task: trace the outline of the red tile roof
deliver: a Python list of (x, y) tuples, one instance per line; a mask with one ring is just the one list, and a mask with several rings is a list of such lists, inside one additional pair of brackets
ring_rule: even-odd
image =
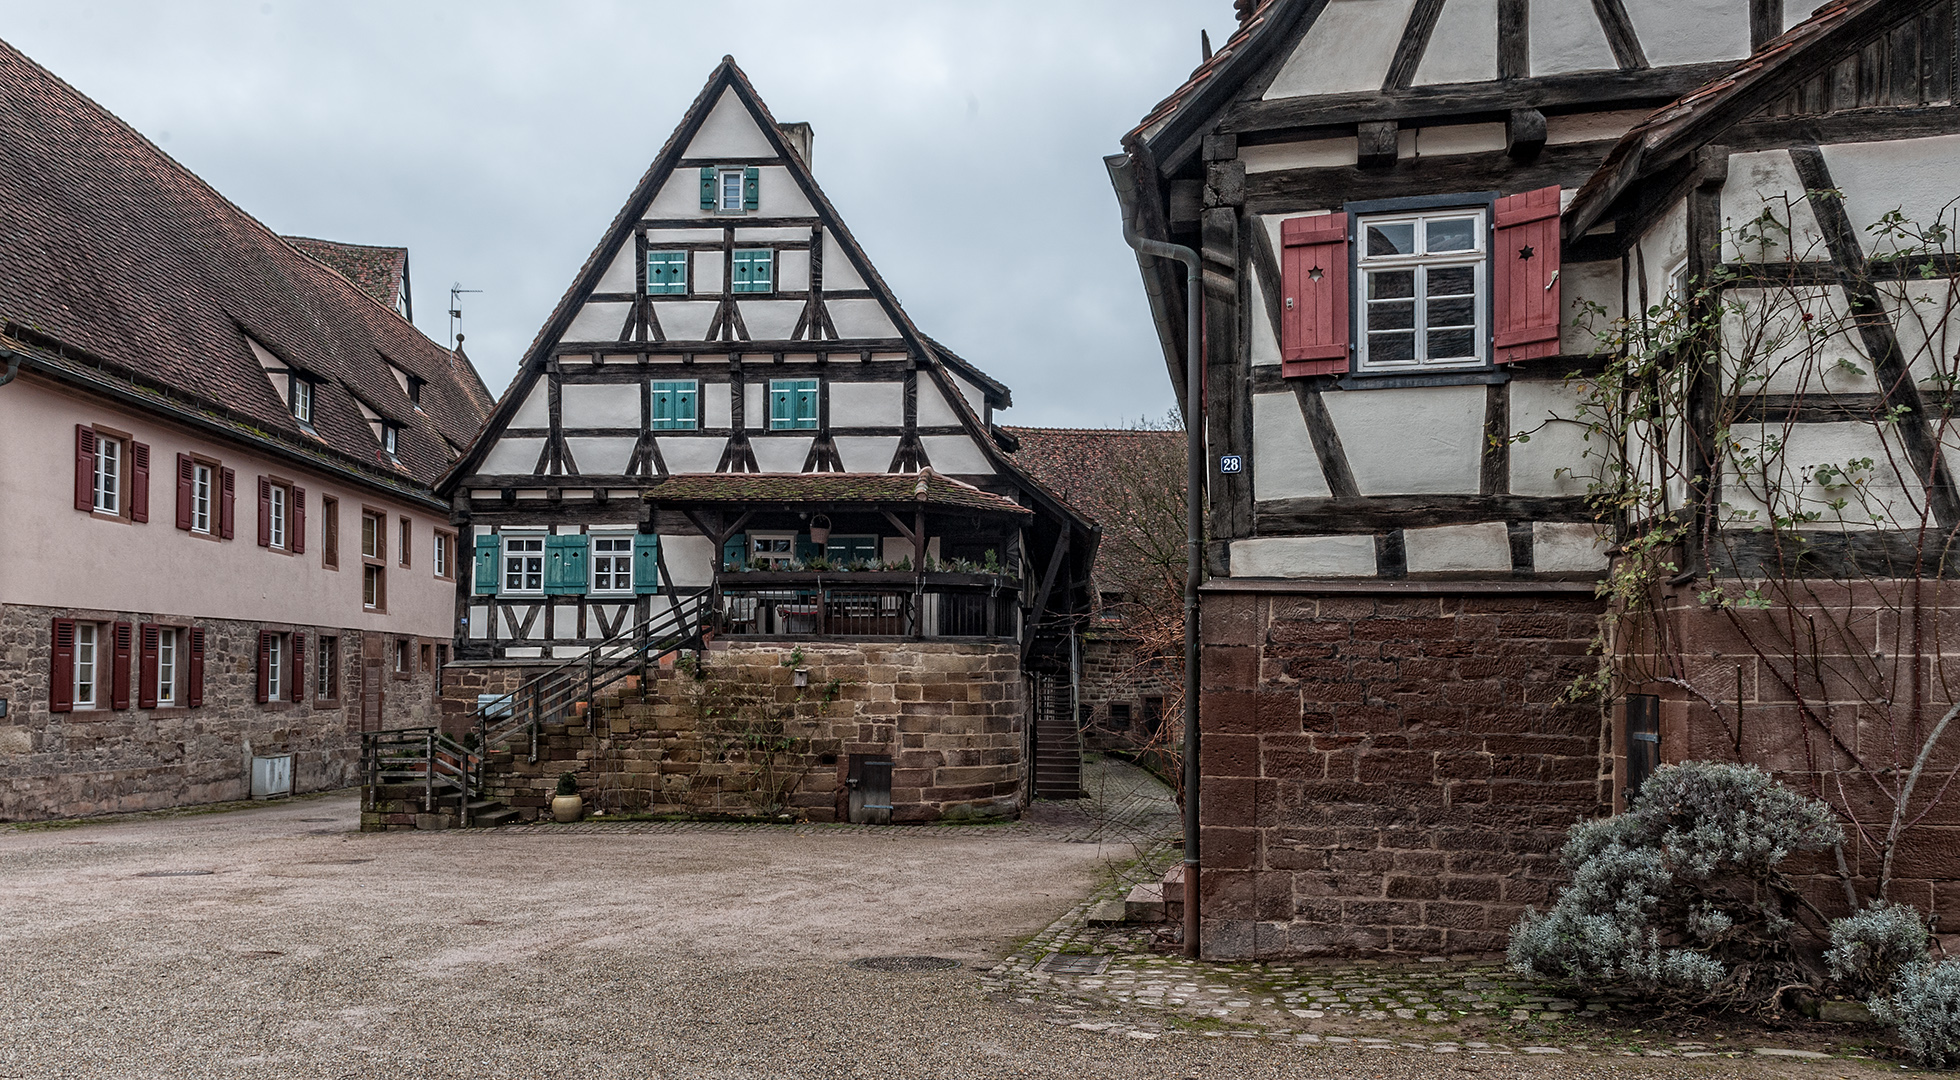
[(1248, 41), (1268, 24), (1279, 0), (1256, 0), (1256, 5), (1249, 16), (1240, 11), (1240, 25), (1224, 44), (1194, 70), (1187, 80), (1156, 106), (1125, 138), (1125, 146), (1131, 139), (1148, 137), (1154, 133), (1153, 129), (1169, 119), (1204, 87), (1239, 54)]
[(853, 474), (843, 473), (757, 474), (731, 473), (674, 475), (658, 482), (644, 493), (647, 500), (660, 504), (699, 503), (805, 503), (924, 504), (1029, 516), (1033, 512), (1011, 500), (925, 469), (915, 474)]
[(408, 250), (403, 247), (361, 245), (299, 236), (287, 236), (282, 238), (304, 254), (340, 273), (377, 301), (390, 308), (395, 308), (404, 289), (408, 262)]
[[(474, 370), (344, 277), (308, 258), (114, 116), (5, 43), (0, 43), (0, 323), (44, 345), (48, 338), (91, 358), (94, 369), (218, 407), (285, 441), (322, 445), (356, 467), (429, 485), (474, 437), (491, 399)], [(280, 359), (317, 379), (313, 435), (303, 430), (286, 408), (247, 344), (247, 334)], [(399, 427), (398, 466), (382, 458), (375, 435), (359, 409), (362, 402)], [(408, 399), (390, 364), (424, 381), (419, 409)]]
[(1181, 550), (1183, 542), (1184, 434), (1181, 430), (1071, 429), (1003, 426), (1019, 444), (1011, 459), (1045, 488), (1102, 527), (1095, 574), (1102, 585), (1127, 589), (1145, 569), (1145, 553), (1160, 546), (1165, 528), (1170, 529), (1169, 541)]

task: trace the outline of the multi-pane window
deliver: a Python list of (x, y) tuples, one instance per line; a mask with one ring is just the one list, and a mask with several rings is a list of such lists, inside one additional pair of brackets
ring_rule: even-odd
[(290, 405), (293, 416), (302, 423), (310, 424), (313, 417), (313, 387), (312, 382), (294, 375), (290, 381)]
[(1473, 367), (1486, 363), (1486, 270), (1484, 213), (1459, 211), (1367, 217), (1359, 222), (1363, 241), (1357, 258), (1362, 287), (1359, 291), (1359, 369), (1371, 371)]
[(364, 511), (362, 515), (361, 549), (364, 562), (363, 571), (363, 605), (367, 610), (380, 611), (386, 608), (385, 560), (386, 516), (378, 512)]
[(412, 540), (412, 520), (407, 517), (399, 517), (397, 544), (399, 561), (402, 566), (407, 567), (411, 565)]
[(214, 471), (212, 466), (199, 463), (192, 466), (191, 495), (191, 528), (193, 532), (208, 534), (212, 531), (212, 510)]
[(773, 291), (773, 249), (743, 249), (732, 252), (731, 273), (731, 291), (735, 293), (768, 293)]
[(384, 452), (391, 457), (397, 453), (398, 429), (395, 424), (382, 423), (380, 441)]
[(504, 539), (504, 593), (542, 593), (544, 586), (544, 557), (545, 539), (541, 536), (508, 535)]
[(632, 571), (632, 536), (596, 536), (591, 537), (592, 559), (592, 578), (591, 589), (592, 593), (631, 592), (633, 588)]
[(818, 425), (818, 379), (777, 379), (770, 382), (770, 428), (774, 430), (815, 429)]
[(269, 488), (269, 543), (271, 547), (278, 549), (288, 548), (289, 489), (279, 484), (272, 484)]
[(362, 554), (364, 558), (379, 559), (384, 558), (383, 537), (384, 522), (380, 515), (372, 513), (362, 513)]
[(157, 649), (155, 699), (159, 707), (169, 707), (178, 704), (176, 688), (178, 665), (178, 629), (165, 627), (158, 630)]
[(123, 445), (122, 440), (96, 434), (93, 506), (94, 511), (119, 515), (122, 505)]
[(654, 381), (650, 386), (651, 401), (650, 424), (653, 429), (692, 430), (697, 427), (698, 385), (696, 380)]
[(452, 534), (439, 531), (434, 531), (432, 549), (432, 570), (435, 577), (447, 579), (453, 576), (453, 550), (454, 538)]
[(323, 496), (321, 501), (322, 517), (323, 566), (332, 569), (338, 569), (338, 500), (330, 496)]
[(744, 208), (744, 170), (740, 168), (720, 169), (718, 176), (718, 193), (717, 208), (723, 212), (741, 212)]
[(687, 273), (688, 251), (648, 251), (647, 256), (647, 292), (651, 295), (685, 295), (687, 291)]
[(385, 567), (378, 565), (364, 565), (363, 570), (363, 607), (369, 610), (379, 611), (385, 608)]
[(750, 534), (749, 564), (759, 570), (788, 569), (794, 558), (794, 536), (790, 534)]
[(316, 686), (315, 694), (317, 698), (330, 700), (338, 698), (338, 637), (324, 636), (317, 639)]
[(284, 680), (287, 657), (286, 652), (286, 637), (282, 634), (267, 634), (265, 640), (264, 662), (266, 666), (264, 674), (267, 700), (276, 702), (284, 699), (286, 688)]
[(94, 708), (98, 700), (98, 661), (99, 627), (92, 623), (77, 623), (74, 627), (74, 660), (73, 707), (77, 709)]
[(413, 658), (412, 645), (406, 638), (395, 640), (395, 673), (405, 676), (413, 673)]

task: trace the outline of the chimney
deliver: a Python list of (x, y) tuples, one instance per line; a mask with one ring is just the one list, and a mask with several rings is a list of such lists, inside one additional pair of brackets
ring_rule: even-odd
[(785, 141), (800, 157), (807, 168), (813, 169), (812, 151), (813, 131), (811, 124), (807, 122), (785, 122), (778, 125), (779, 131)]
[(1260, 4), (1260, 0), (1235, 0), (1234, 9), (1238, 22), (1241, 26), (1255, 15)]

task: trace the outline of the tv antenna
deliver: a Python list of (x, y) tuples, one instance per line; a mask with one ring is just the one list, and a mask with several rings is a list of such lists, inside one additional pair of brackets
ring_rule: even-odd
[(482, 293), (481, 289), (463, 289), (459, 283), (453, 283), (450, 291), (450, 302), (448, 312), (450, 322), (449, 329), (452, 352), (456, 347), (459, 339), (458, 327), (463, 315), (460, 304), (460, 296), (464, 294)]

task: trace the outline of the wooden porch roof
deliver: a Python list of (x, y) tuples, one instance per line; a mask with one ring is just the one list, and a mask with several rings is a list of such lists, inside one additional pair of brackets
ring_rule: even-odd
[(867, 507), (924, 505), (1031, 517), (1033, 511), (1006, 498), (927, 470), (916, 473), (800, 473), (794, 474), (738, 473), (693, 474), (670, 476), (645, 491), (644, 499), (663, 506), (729, 506), (737, 504), (860, 504)]

